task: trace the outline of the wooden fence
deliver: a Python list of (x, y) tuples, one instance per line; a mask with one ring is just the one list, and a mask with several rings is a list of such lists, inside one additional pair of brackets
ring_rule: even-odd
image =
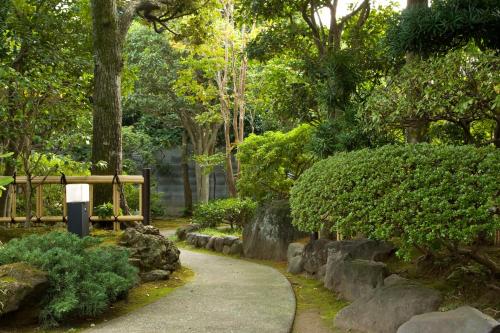
[[(31, 182), (35, 191), (35, 211), (32, 217), (32, 222), (67, 222), (67, 213), (66, 190), (65, 185), (70, 184), (89, 184), (89, 218), (90, 222), (109, 221), (114, 222), (114, 230), (118, 230), (120, 222), (141, 221), (145, 224), (150, 224), (150, 169), (144, 169), (143, 175), (88, 176), (38, 176), (32, 177)], [(93, 196), (93, 186), (98, 184), (112, 185), (112, 194), (113, 216), (105, 218), (93, 215), (93, 207), (94, 203)], [(47, 216), (44, 214), (43, 193), (43, 185), (62, 185), (63, 197), (62, 208), (62, 215), (58, 216)], [(139, 211), (142, 215), (124, 215), (120, 213), (121, 197), (120, 184), (130, 184), (139, 185)], [(28, 180), (26, 176), (19, 176), (15, 178), (15, 182), (9, 185), (10, 200), (9, 216), (5, 217), (0, 217), (0, 223), (17, 223), (26, 221), (27, 216), (17, 216), (17, 206), (16, 199), (18, 186), (28, 186)]]

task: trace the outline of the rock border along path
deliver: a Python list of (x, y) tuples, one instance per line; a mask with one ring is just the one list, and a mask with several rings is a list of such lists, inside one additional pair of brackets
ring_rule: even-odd
[(94, 333), (103, 332), (140, 333), (167, 332), (171, 333), (184, 332), (202, 332), (275, 333), (289, 333), (292, 328), (296, 309), (295, 295), (289, 282), (281, 273), (270, 267), (228, 257), (200, 253), (181, 249), (181, 263), (196, 272), (194, 279), (165, 297), (134, 312), (99, 325), (86, 331)]

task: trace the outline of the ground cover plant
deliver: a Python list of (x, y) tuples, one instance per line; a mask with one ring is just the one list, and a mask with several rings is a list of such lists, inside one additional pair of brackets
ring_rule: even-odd
[(49, 287), (43, 298), (40, 320), (45, 326), (54, 326), (69, 318), (88, 317), (94, 317), (104, 312), (109, 307), (111, 303), (126, 295), (128, 291), (137, 281), (137, 269), (129, 264), (127, 250), (114, 246), (99, 246), (100, 241), (92, 237), (86, 237), (82, 239), (73, 234), (60, 232), (54, 232), (42, 235), (32, 235), (19, 239), (14, 239), (0, 248), (0, 265), (17, 262), (25, 262), (48, 273)]
[(481, 252), (481, 246), (490, 243), (496, 230), (500, 229), (500, 221), (498, 215), (500, 184), (500, 153), (493, 148), (477, 148), (470, 146), (435, 146), (422, 144), (402, 146), (387, 146), (372, 150), (367, 149), (350, 153), (341, 153), (317, 163), (302, 176), (292, 190), (291, 203), (294, 224), (300, 229), (306, 231), (318, 231), (325, 226), (348, 237), (360, 235), (383, 240), (397, 240), (400, 247), (399, 254), (407, 258), (414, 247), (429, 255), (444, 250), (456, 255), (465, 255), (488, 267), (496, 275), (500, 274), (500, 265)]

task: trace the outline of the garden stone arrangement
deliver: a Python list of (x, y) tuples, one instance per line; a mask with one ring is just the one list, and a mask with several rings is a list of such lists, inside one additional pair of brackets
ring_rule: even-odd
[(338, 241), (319, 239), (310, 242), (306, 245), (295, 243), (289, 244), (287, 256), (289, 272), (295, 274), (304, 273), (324, 282), (324, 286), (352, 303), (338, 312), (334, 320), (334, 325), (342, 329), (370, 333), (424, 333), (481, 332), (488, 333), (500, 323), (470, 306), (446, 312), (436, 312), (443, 301), (442, 295), (437, 291), (395, 274), (389, 275), (386, 265), (380, 261), (388, 258), (393, 254), (395, 249), (391, 244), (366, 239)]
[(161, 235), (159, 229), (152, 226), (144, 226), (141, 224), (136, 227), (126, 229), (119, 241), (119, 245), (130, 249), (130, 257), (129, 261), (135, 266), (139, 268), (141, 280), (145, 282), (168, 279), (169, 275), (180, 267), (180, 263), (179, 256), (180, 252), (173, 242)]
[(234, 236), (223, 236), (225, 237), (213, 236), (196, 233), (188, 233), (186, 236), (186, 242), (191, 245), (197, 248), (202, 248), (230, 255), (243, 255), (243, 243), (238, 237)]

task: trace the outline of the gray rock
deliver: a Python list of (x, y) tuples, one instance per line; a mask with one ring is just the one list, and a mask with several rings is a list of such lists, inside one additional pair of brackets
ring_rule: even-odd
[(258, 208), (254, 217), (249, 223), (244, 226), (243, 239), (244, 253), (246, 257), (260, 259), (265, 259), (283, 261), (287, 259), (287, 250), (289, 244), (307, 235), (297, 231), (293, 226), (288, 201), (281, 200), (271, 202)]
[(295, 256), (289, 260), (287, 270), (290, 273), (295, 274), (299, 274), (303, 272), (303, 260), (304, 260), (302, 256)]
[(243, 245), (242, 241), (238, 239), (232, 244), (230, 249), (229, 254), (234, 255), (242, 255), (243, 253)]
[(360, 259), (350, 260), (341, 260), (336, 263), (331, 264), (336, 256), (329, 256), (329, 264), (328, 275), (325, 279), (325, 287), (331, 290), (338, 292), (343, 298), (352, 301), (362, 297), (366, 298), (373, 295), (375, 289), (384, 285), (384, 279), (387, 275), (387, 268), (384, 263)]
[(489, 333), (492, 329), (500, 324), (500, 323), (476, 309), (469, 306), (464, 306), (454, 310), (445, 312), (432, 312), (414, 316), (408, 321), (399, 327), (396, 333)]
[(204, 247), (209, 250), (214, 250), (214, 245), (215, 237), (211, 237), (208, 241), (206, 246)]
[(148, 272), (154, 270), (159, 270), (174, 271), (180, 267), (180, 263), (179, 258), (180, 252), (173, 242), (169, 240), (160, 234), (155, 232), (152, 228), (144, 228), (141, 224), (139, 227), (126, 229), (120, 238), (119, 244), (129, 249), (131, 261), (139, 268), (141, 272)]
[(349, 254), (351, 259), (360, 259), (378, 261), (384, 260), (390, 257), (395, 251), (395, 247), (391, 243), (377, 241), (368, 239), (357, 239), (355, 240), (348, 240), (336, 241), (329, 245), (329, 249), (332, 251), (336, 251), (345, 253)]
[(410, 282), (401, 282), (391, 285), (377, 288), (371, 297), (358, 299), (350, 305), (342, 309), (336, 316), (334, 320), (334, 325), (342, 329), (349, 330), (355, 330), (368, 333), (396, 333), (398, 328), (412, 317), (416, 315), (437, 310), (442, 301), (441, 295), (438, 291)]
[(223, 251), (224, 243), (224, 238), (220, 237), (214, 237), (214, 250), (217, 252), (221, 252)]
[(176, 231), (176, 235), (179, 240), (181, 240), (181, 241), (186, 239), (188, 233), (196, 231), (200, 229), (200, 226), (197, 224), (190, 224), (185, 226), (179, 227)]
[(297, 256), (301, 256), (304, 250), (305, 245), (301, 243), (290, 243), (287, 250), (287, 260), (289, 263), (291, 259)]
[(389, 286), (393, 285), (398, 284), (410, 283), (410, 280), (407, 279), (402, 277), (397, 274), (391, 274), (391, 275), (385, 278), (384, 281), (384, 286)]
[(161, 270), (153, 270), (148, 272), (140, 273), (140, 277), (142, 282), (150, 282), (155, 281), (166, 280), (170, 277), (170, 273), (169, 271)]
[(198, 234), (197, 238), (196, 247), (201, 248), (205, 248), (211, 238), (211, 236), (202, 234)]
[(320, 239), (309, 242), (304, 248), (302, 256), (304, 257), (303, 267), (306, 272), (313, 276), (316, 276), (320, 268), (327, 263), (328, 253), (329, 248), (331, 248), (335, 242), (331, 240), (325, 239)]
[(231, 246), (235, 241), (239, 239), (239, 237), (233, 236), (228, 236), (224, 237), (224, 245)]
[(224, 252), (222, 253), (228, 255), (230, 252), (231, 247), (227, 245), (224, 245), (223, 248), (222, 252)]
[(24, 263), (15, 263), (1, 266), (0, 267), (0, 315), (16, 311), (22, 307), (31, 308), (35, 307), (40, 301), (49, 284), (46, 273)]
[(194, 246), (194, 245), (196, 241), (196, 235), (193, 233), (188, 233), (185, 238), (186, 242), (187, 243)]

